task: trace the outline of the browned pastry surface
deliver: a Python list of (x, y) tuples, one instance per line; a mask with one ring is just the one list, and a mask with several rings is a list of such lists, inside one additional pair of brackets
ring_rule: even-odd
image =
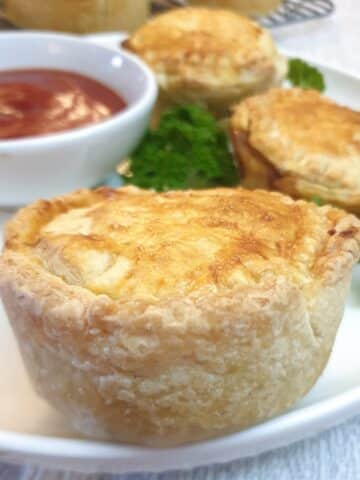
[(279, 84), (286, 74), (287, 62), (278, 52), (269, 33), (245, 17), (227, 10), (190, 7), (171, 11), (153, 18), (131, 35), (123, 46), (135, 53), (148, 63), (156, 75), (162, 94), (178, 103), (188, 101), (204, 104), (215, 110), (225, 110), (233, 103), (245, 96)]
[(245, 172), (245, 183), (251, 187), (261, 187), (277, 189), (297, 197), (310, 198), (317, 195), (325, 200), (357, 212), (360, 208), (360, 113), (339, 105), (315, 91), (295, 89), (273, 89), (266, 93), (246, 100), (236, 107), (231, 121), (234, 143), (238, 153), (238, 159)]
[(29, 373), (39, 393), (70, 418), (76, 428), (94, 437), (163, 446), (198, 440), (232, 432), (270, 417), (286, 409), (311, 388), (326, 364), (342, 314), (352, 268), (360, 253), (360, 223), (356, 218), (336, 209), (293, 200), (281, 194), (237, 189), (158, 193), (129, 188), (114, 190), (104, 188), (94, 191), (81, 191), (48, 201), (40, 201), (20, 211), (7, 226), (4, 252), (0, 261), (0, 291)]

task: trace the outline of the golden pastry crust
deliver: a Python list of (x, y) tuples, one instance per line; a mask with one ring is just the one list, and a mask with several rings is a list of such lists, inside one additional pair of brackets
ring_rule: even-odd
[(124, 43), (125, 47), (138, 55), (149, 64), (156, 76), (162, 95), (177, 103), (193, 102), (205, 105), (218, 114), (227, 112), (229, 106), (245, 96), (265, 90), (271, 86), (280, 84), (287, 72), (287, 61), (278, 53), (269, 33), (246, 18), (227, 10), (190, 7), (170, 11), (154, 18), (141, 27)]
[(50, 201), (40, 201), (20, 211), (6, 227), (6, 244), (0, 263), (0, 292), (14, 329), (29, 372), (38, 391), (69, 418), (77, 428), (96, 437), (156, 445), (172, 445), (211, 437), (239, 429), (271, 417), (291, 405), (311, 387), (326, 364), (342, 314), (352, 267), (360, 255), (360, 221), (342, 211), (296, 201), (277, 193), (231, 189), (158, 194), (131, 188), (116, 190), (81, 191)]
[(142, 0), (108, 0), (104, 2), (100, 0), (68, 0), (56, 2), (46, 2), (39, 0), (6, 0), (4, 4), (4, 12), (6, 16), (14, 25), (26, 29), (36, 29), (62, 31), (74, 33), (83, 33), (120, 30), (127, 31), (132, 30), (145, 21), (149, 14), (149, 2)]
[(279, 190), (298, 198), (320, 197), (325, 201), (340, 206), (356, 213), (360, 213), (360, 113), (338, 105), (315, 91), (295, 89), (273, 89), (266, 93), (246, 100), (236, 107), (231, 122), (233, 140), (239, 163), (245, 174), (245, 184), (251, 188), (259, 187)]

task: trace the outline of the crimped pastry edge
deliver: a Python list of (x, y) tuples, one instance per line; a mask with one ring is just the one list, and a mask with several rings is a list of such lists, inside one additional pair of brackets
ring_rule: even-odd
[[(335, 226), (336, 233), (330, 236), (319, 263), (319, 285), (310, 299), (305, 297), (300, 288), (289, 285), (285, 278), (268, 275), (260, 286), (230, 291), (219, 295), (206, 291), (201, 291), (184, 299), (176, 298), (153, 305), (140, 302), (117, 303), (104, 295), (96, 295), (82, 288), (68, 285), (53, 275), (39, 271), (17, 251), (5, 253), (0, 263), (2, 273), (0, 292), (19, 342), (26, 365), (38, 391), (61, 411), (65, 413), (80, 430), (98, 438), (162, 446), (194, 441), (237, 430), (266, 419), (289, 407), (313, 385), (327, 361), (341, 317), (352, 265), (359, 256), (359, 229), (357, 220), (345, 214)], [(15, 222), (7, 230), (7, 237), (14, 241), (15, 229), (24, 227), (24, 212), (20, 212)], [(70, 203), (74, 206), (90, 200), (88, 191), (75, 193)], [(34, 215), (43, 214), (44, 208), (35, 208)], [(334, 210), (329, 207), (322, 207), (324, 211)]]
[[(243, 183), (246, 188), (254, 189), (261, 188), (278, 191), (297, 199), (311, 200), (315, 197), (320, 197), (323, 201), (360, 216), (360, 191), (348, 189), (322, 183), (320, 176), (316, 182), (309, 176), (283, 169), (272, 160), (276, 157), (276, 143), (278, 142), (283, 150), (283, 142), (274, 135), (272, 142), (273, 156), (265, 154), (258, 150), (256, 142), (252, 141), (251, 135), (253, 130), (251, 114), (251, 109), (246, 101), (233, 107), (233, 115), (230, 121), (230, 132), (237, 162), (244, 175)], [(341, 162), (341, 156), (337, 158), (323, 156), (327, 163)], [(333, 100), (326, 97), (321, 97), (324, 104), (337, 105)], [(269, 94), (287, 90), (273, 88)], [(338, 105), (341, 108), (351, 111), (351, 109)], [(291, 90), (301, 92), (298, 87)], [(293, 150), (289, 155), (296, 157)], [(250, 102), (262, 97), (254, 97)]]
[[(324, 288), (307, 307), (303, 296), (281, 279), (261, 297), (256, 293), (237, 304), (235, 299), (222, 299), (215, 310), (212, 297), (203, 302), (201, 311), (192, 304), (175, 303), (171, 306), (148, 309), (137, 317), (133, 311), (119, 323), (119, 316), (108, 313), (104, 298), (89, 306), (64, 303), (63, 307), (43, 308), (23, 291), (8, 284), (2, 287), (2, 297), (18, 340), (25, 364), (37, 391), (68, 418), (76, 429), (95, 438), (159, 446), (170, 446), (210, 438), (241, 429), (269, 418), (288, 408), (311, 388), (326, 365), (343, 311), (344, 299), (349, 283), (349, 275), (335, 285)], [(196, 326), (175, 317), (178, 311), (199, 317)], [(223, 319), (218, 325), (209, 326), (208, 315)]]
[(249, 143), (246, 144), (249, 131), (231, 128), (231, 135), (236, 157), (237, 164), (243, 175), (243, 185), (247, 188), (252, 189), (256, 189), (260, 188), (264, 189), (275, 190), (296, 199), (311, 200), (318, 197), (325, 203), (331, 204), (338, 208), (344, 209), (356, 215), (360, 216), (360, 193), (353, 192), (345, 189), (328, 187), (324, 184), (314, 182), (295, 174), (278, 169)]

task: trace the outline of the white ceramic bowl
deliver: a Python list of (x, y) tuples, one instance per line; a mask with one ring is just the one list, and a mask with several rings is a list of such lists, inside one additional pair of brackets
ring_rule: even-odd
[(28, 203), (38, 198), (47, 198), (79, 188), (92, 186), (103, 179), (135, 146), (145, 131), (152, 108), (156, 99), (157, 91), (156, 83), (152, 74), (145, 64), (132, 55), (122, 51), (115, 51), (93, 44), (74, 36), (49, 33), (0, 33), (0, 70), (39, 68), (66, 70), (92, 77), (120, 94), (128, 104), (128, 108), (104, 121), (90, 126), (60, 133), (21, 139), (0, 141), (0, 206), (11, 207)]

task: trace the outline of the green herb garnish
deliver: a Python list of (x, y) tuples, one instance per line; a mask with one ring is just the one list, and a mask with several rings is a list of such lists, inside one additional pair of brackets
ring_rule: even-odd
[(315, 89), (321, 92), (325, 91), (325, 84), (323, 74), (316, 68), (308, 64), (302, 60), (296, 58), (289, 60), (289, 66), (288, 79), (292, 84), (292, 85), (300, 87), (304, 89)]
[(314, 195), (310, 198), (310, 201), (314, 203), (319, 206), (322, 206), (326, 204), (326, 203), (320, 196)]
[(217, 186), (231, 186), (239, 183), (239, 176), (229, 149), (226, 135), (212, 115), (202, 108), (192, 105), (174, 107), (163, 114), (158, 127), (147, 132), (143, 140), (131, 157), (127, 172), (122, 174), (125, 183), (161, 191), (176, 189), (194, 189), (209, 188)]

